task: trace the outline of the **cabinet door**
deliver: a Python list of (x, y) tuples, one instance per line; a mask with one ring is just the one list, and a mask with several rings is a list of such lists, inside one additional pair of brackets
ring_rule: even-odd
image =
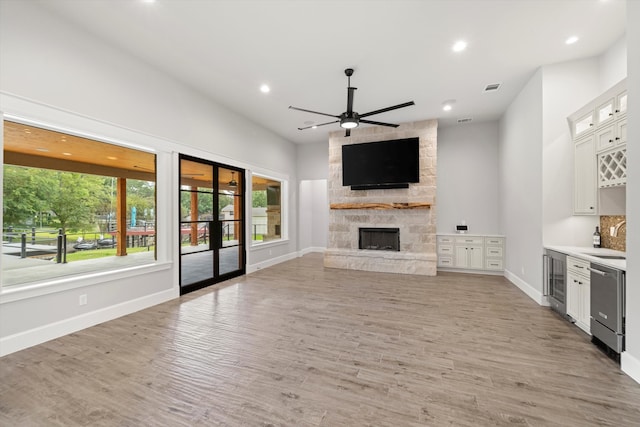
[(615, 109), (614, 113), (616, 114), (616, 117), (621, 117), (625, 115), (627, 111), (627, 91), (625, 90), (617, 95), (616, 98), (616, 102)]
[(483, 247), (479, 246), (470, 246), (467, 251), (469, 258), (469, 267), (475, 269), (484, 269)]
[(590, 333), (590, 281), (585, 281), (581, 286), (581, 307), (580, 320), (582, 327), (586, 332)]
[(623, 119), (616, 122), (615, 127), (616, 127), (615, 144), (616, 145), (626, 144), (627, 140), (627, 119)]
[(467, 247), (463, 246), (456, 246), (455, 249), (455, 257), (454, 261), (456, 269), (457, 268), (468, 268), (469, 266), (469, 261), (467, 253)]
[(596, 150), (598, 153), (607, 150), (611, 148), (615, 145), (616, 141), (616, 130), (617, 128), (613, 125), (611, 125), (597, 130), (596, 135)]
[(594, 146), (594, 137), (590, 136), (575, 142), (574, 155), (574, 215), (596, 215), (597, 187), (597, 179), (596, 160)]
[(596, 115), (597, 125), (599, 126), (613, 121), (614, 117), (614, 109), (615, 99), (611, 98), (604, 103), (599, 106), (596, 110)]
[(574, 138), (585, 135), (593, 129), (594, 119), (594, 114), (593, 110), (578, 119), (573, 123), (573, 134)]
[(582, 305), (580, 289), (581, 285), (581, 281), (578, 276), (568, 272), (567, 277), (567, 283), (566, 306), (567, 314), (577, 321), (581, 320), (581, 305)]

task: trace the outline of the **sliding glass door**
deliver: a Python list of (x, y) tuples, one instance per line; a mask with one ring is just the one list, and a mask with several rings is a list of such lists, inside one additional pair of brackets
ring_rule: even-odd
[(180, 278), (181, 294), (189, 292), (245, 273), (244, 202), (244, 189), (245, 177), (244, 170), (187, 156), (180, 155)]

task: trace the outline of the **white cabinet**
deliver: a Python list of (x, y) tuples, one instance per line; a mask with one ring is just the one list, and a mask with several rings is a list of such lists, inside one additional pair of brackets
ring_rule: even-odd
[(454, 265), (453, 261), (454, 251), (454, 237), (448, 236), (437, 236), (437, 257), (438, 259), (437, 263), (438, 267), (453, 267)]
[(627, 92), (625, 79), (569, 117), (574, 143), (574, 215), (598, 215), (598, 197), (600, 188), (612, 187), (626, 185), (627, 175), (626, 148), (627, 136)]
[(458, 235), (438, 235), (437, 241), (438, 267), (445, 270), (465, 270), (477, 272), (478, 271), (503, 271), (504, 267), (504, 236)]
[(596, 137), (596, 152), (599, 153), (621, 145), (626, 144), (627, 138), (627, 123), (626, 118), (612, 123), (610, 125), (599, 128), (595, 131)]
[(454, 266), (457, 268), (483, 269), (483, 249), (481, 245), (472, 245), (467, 244), (463, 245), (455, 245), (455, 261)]
[(593, 130), (594, 122), (594, 113), (593, 109), (579, 117), (573, 121), (573, 137), (576, 138), (589, 134)]
[(500, 237), (485, 237), (485, 269), (490, 270), (502, 271), (504, 268), (503, 262), (504, 256), (504, 238)]
[(590, 333), (590, 274), (588, 269), (590, 262), (569, 256), (567, 258), (567, 285), (566, 302), (567, 314), (574, 319), (576, 325), (588, 333)]
[(574, 153), (574, 215), (596, 215), (597, 197), (596, 164), (595, 159), (594, 136), (590, 135), (582, 138), (575, 142)]

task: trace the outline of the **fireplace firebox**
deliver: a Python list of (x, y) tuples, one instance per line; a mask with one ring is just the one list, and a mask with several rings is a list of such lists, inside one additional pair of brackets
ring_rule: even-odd
[(393, 251), (400, 251), (400, 235), (399, 228), (359, 228), (359, 249)]

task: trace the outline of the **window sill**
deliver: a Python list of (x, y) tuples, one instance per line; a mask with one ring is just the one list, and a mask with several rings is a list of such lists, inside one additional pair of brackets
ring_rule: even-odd
[(126, 278), (149, 274), (150, 273), (170, 269), (172, 266), (172, 262), (153, 262), (155, 263), (133, 266), (116, 270), (106, 270), (72, 276), (65, 276), (56, 278), (52, 280), (30, 284), (19, 285), (3, 288), (0, 294), (0, 305), (2, 304), (41, 296), (95, 285), (107, 282), (117, 281)]
[(288, 244), (290, 242), (289, 239), (284, 238), (286, 239), (275, 240), (261, 243), (252, 243), (250, 247), (251, 250), (259, 250), (272, 247)]

